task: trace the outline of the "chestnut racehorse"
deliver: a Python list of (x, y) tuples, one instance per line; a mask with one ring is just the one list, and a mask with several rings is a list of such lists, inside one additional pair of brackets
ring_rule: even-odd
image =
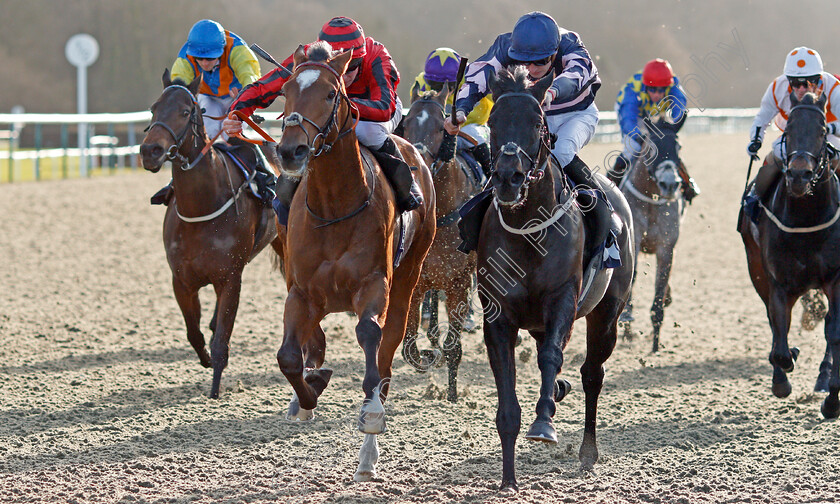
[[(178, 80), (173, 83), (167, 68), (163, 76), (164, 91), (151, 108), (152, 120), (140, 150), (144, 168), (153, 173), (159, 171), (164, 161), (171, 160), (174, 195), (166, 210), (163, 228), (163, 239), (168, 262), (171, 269), (174, 293), (186, 323), (187, 335), (203, 366), (214, 368), (210, 397), (218, 398), (222, 372), (227, 365), (230, 339), (240, 299), (241, 279), (244, 266), (268, 244), (280, 255), (282, 243), (278, 238), (272, 210), (246, 193), (249, 182), (235, 166), (212, 148), (203, 149), (209, 142), (204, 129), (201, 110), (195, 97), (202, 79), (196, 78), (188, 85)], [(217, 299), (210, 328), (213, 333), (208, 354), (200, 327), (201, 307), (197, 291), (208, 284), (213, 284)]]
[[(413, 101), (403, 122), (405, 138), (416, 146), (430, 167), (434, 181), (438, 215), (435, 240), (427, 257), (409, 311), (407, 332), (403, 347), (403, 357), (418, 370), (426, 371), (444, 357), (448, 367), (448, 401), (457, 401), (457, 371), (462, 357), (461, 332), (469, 314), (469, 300), (472, 276), (476, 267), (476, 255), (473, 251), (466, 255), (457, 250), (460, 240), (457, 226), (460, 207), (482, 188), (464, 160), (457, 155), (448, 160), (439, 159), (438, 154), (444, 139), (445, 104), (451, 90), (445, 87), (440, 93), (433, 92), (413, 97)], [(420, 315), (420, 306), (424, 293), (430, 290), (440, 290), (446, 293), (446, 305), (449, 318), (448, 326), (430, 324), (427, 334), (433, 346), (432, 350), (419, 351), (416, 344)], [(442, 350), (438, 346), (443, 335)], [(433, 309), (437, 310), (437, 303), (432, 303)], [(438, 319), (434, 313), (432, 320)]]
[(409, 305), (425, 259), (435, 235), (435, 195), (429, 171), (416, 149), (400, 138), (393, 137), (408, 165), (419, 167), (414, 173), (426, 199), (418, 209), (399, 215), (392, 188), (367, 148), (360, 149), (355, 132), (352, 101), (347, 97), (342, 78), (352, 53), (333, 54), (326, 45), (313, 44), (307, 53), (302, 46), (294, 53), (295, 70), (282, 89), (285, 96), (284, 133), (278, 147), (281, 169), (286, 176), (302, 179), (290, 206), (286, 232), (285, 267), (288, 295), (285, 305), (283, 342), (277, 354), (278, 365), (296, 392), (287, 415), (291, 419), (309, 419), (333, 371), (325, 369), (305, 369), (302, 348), (309, 343), (320, 322), (328, 313), (352, 311), (359, 317), (355, 335), (366, 356), (363, 386), (365, 400), (359, 415), (359, 429), (366, 434), (355, 479), (368, 481), (374, 476), (378, 450), (376, 435), (385, 431), (384, 409), (381, 401), (387, 393), (393, 358), (404, 336)]

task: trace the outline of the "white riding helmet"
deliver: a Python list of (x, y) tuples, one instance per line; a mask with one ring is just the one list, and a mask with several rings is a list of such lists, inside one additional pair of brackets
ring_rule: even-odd
[(821, 74), (823, 71), (823, 64), (820, 56), (818, 52), (807, 47), (802, 46), (794, 49), (787, 55), (784, 67), (784, 75), (791, 77), (807, 77)]

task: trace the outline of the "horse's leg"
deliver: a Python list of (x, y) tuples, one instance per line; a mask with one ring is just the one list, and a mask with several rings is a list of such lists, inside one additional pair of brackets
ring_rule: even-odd
[(552, 419), (556, 410), (555, 397), (556, 379), (561, 370), (563, 362), (563, 350), (570, 336), (575, 316), (576, 296), (577, 286), (570, 281), (565, 288), (561, 289), (557, 296), (545, 301), (544, 316), (546, 330), (538, 340), (537, 355), (537, 361), (541, 374), (540, 397), (536, 405), (536, 417), (526, 435), (526, 439), (556, 444), (557, 438)]
[[(213, 315), (210, 322), (209, 327), (212, 333), (215, 335), (217, 324), (217, 320), (219, 309), (219, 303), (218, 292), (217, 297)], [(212, 339), (211, 342), (212, 345)]]
[(200, 323), (201, 309), (198, 294), (198, 289), (190, 288), (173, 275), (173, 288), (175, 297), (180, 308), (186, 325), (188, 339), (198, 356), (203, 367), (208, 368), (212, 365), (210, 356), (206, 348), (204, 337), (200, 329)]
[(840, 399), (838, 399), (838, 393), (840, 393), (840, 315), (838, 311), (840, 308), (840, 285), (834, 283), (826, 292), (829, 306), (826, 321), (825, 337), (831, 353), (831, 369), (830, 378), (828, 381), (828, 390), (829, 394), (823, 402), (821, 406), (821, 412), (826, 419), (832, 419), (840, 416)]
[(673, 246), (662, 245), (657, 249), (657, 268), (655, 282), (655, 291), (653, 301), (651, 308), (651, 320), (653, 328), (653, 341), (652, 352), (657, 352), (659, 348), (659, 339), (661, 327), (664, 319), (664, 301), (668, 285), (673, 259)]
[(517, 328), (508, 322), (504, 314), (499, 314), (491, 323), (485, 315), (484, 326), (484, 338), (491, 367), (493, 372), (498, 394), (498, 406), (496, 418), (496, 424), (502, 447), (503, 469), (501, 490), (518, 490), (515, 473), (515, 445), (521, 426), (521, 409), (515, 393), (516, 373), (514, 354), (514, 346), (518, 332)]
[(304, 346), (305, 369), (318, 369), (322, 367), (325, 357), (326, 337), (320, 325), (316, 325), (313, 335)]
[(229, 352), (229, 343), (238, 309), (241, 289), (241, 271), (227, 278), (224, 284), (216, 287), (217, 297), (216, 313), (218, 317), (213, 339), (210, 344), (211, 359), (213, 366), (213, 378), (209, 398), (218, 398), (219, 394), (222, 373), (228, 364)]
[(773, 368), (772, 392), (778, 397), (788, 397), (792, 389), (786, 373), (792, 372), (799, 352), (797, 348), (791, 349), (788, 345), (788, 332), (790, 327), (792, 307), (797, 298), (790, 295), (777, 285), (771, 284), (768, 308), (768, 316), (772, 332), (772, 345), (769, 360)]
[(359, 452), (359, 464), (354, 475), (354, 481), (370, 481), (376, 477), (376, 470), (375, 465), (378, 460), (380, 454), (378, 444), (377, 435), (371, 434), (365, 434), (364, 440)]
[(439, 291), (434, 289), (429, 291), (429, 322), (427, 330), (427, 336), (431, 343), (433, 349), (439, 349), (440, 345), (439, 309)]
[(464, 308), (468, 306), (470, 277), (468, 276), (449, 285), (446, 290), (446, 305), (449, 321), (448, 334), (443, 343), (443, 354), (446, 359), (448, 370), (448, 384), (447, 399), (451, 402), (457, 402), (457, 373), (463, 354), (461, 335), (465, 316), (470, 316)]
[(598, 459), (599, 455), (596, 436), (598, 398), (603, 385), (604, 371), (603, 363), (609, 358), (615, 347), (617, 336), (617, 320), (618, 314), (622, 307), (619, 299), (606, 296), (586, 318), (587, 322), (587, 349), (586, 358), (581, 368), (582, 384), (585, 395), (585, 413), (584, 438), (579, 453), (579, 459), (583, 470), (591, 470)]
[[(635, 247), (634, 261), (633, 274), (631, 282), (630, 293), (624, 309), (620, 316), (619, 321), (623, 328), (623, 333), (622, 338), (627, 341), (632, 341), (633, 335), (631, 328), (631, 323), (635, 320), (632, 313), (633, 309), (632, 300), (632, 294), (637, 275), (638, 267), (638, 259), (640, 250), (638, 238), (637, 236)], [(637, 234), (640, 231), (636, 230)]]
[(422, 296), (422, 305), (420, 310), (421, 314), (420, 327), (428, 332), (429, 326), (429, 321), (431, 314), (431, 306), (430, 306), (432, 291), (425, 291)]
[[(815, 392), (829, 392), (829, 379), (832, 366), (832, 361), (831, 346), (827, 342), (824, 357), (819, 367), (819, 374), (814, 389)], [(828, 338), (828, 327), (827, 324), (825, 328), (826, 338)]]
[(417, 346), (421, 308), (421, 299), (424, 306), (427, 305), (424, 294), (426, 283), (418, 286), (412, 297), (408, 314), (405, 338), (403, 342), (402, 353), (404, 360), (414, 367), (419, 372), (425, 372), (437, 364), (438, 360), (443, 357), (441, 351), (437, 348), (433, 348), (429, 350), (419, 350)]
[(283, 341), (277, 355), (278, 364), (284, 375), (292, 386), (295, 394), (289, 406), (289, 410), (286, 416), (288, 420), (310, 420), (313, 416), (313, 411), (317, 404), (317, 398), (326, 386), (325, 382), (315, 379), (312, 384), (309, 379), (304, 379), (304, 363), (302, 351), (310, 338), (315, 332), (320, 320), (316, 313), (316, 309), (309, 304), (298, 288), (292, 286), (287, 297), (284, 310), (284, 334)]

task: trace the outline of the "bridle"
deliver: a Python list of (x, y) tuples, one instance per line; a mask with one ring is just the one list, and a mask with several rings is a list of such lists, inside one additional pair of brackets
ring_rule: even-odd
[[(433, 160), (430, 170), (433, 178), (437, 174), (445, 163), (440, 160), (439, 157), (440, 149), (436, 152), (433, 153), (429, 147), (423, 142), (417, 142), (412, 145), (423, 155), (428, 154)], [(429, 98), (421, 98), (416, 100), (412, 103), (410, 108), (413, 108), (417, 104), (424, 104), (428, 103), (434, 105), (440, 109), (441, 116), (445, 121), (446, 115), (446, 110), (444, 105), (433, 99)]]
[[(823, 131), (822, 144), (817, 154), (807, 150), (795, 150), (787, 153), (787, 137), (788, 133), (786, 130), (782, 135), (780, 149), (784, 155), (782, 169), (782, 173), (786, 174), (789, 170), (790, 162), (798, 158), (809, 157), (814, 160), (817, 167), (814, 173), (814, 180), (821, 181), (828, 170), (830, 153), (833, 149), (827, 140), (827, 132)], [(816, 105), (806, 104), (800, 104), (791, 108), (788, 117), (796, 110), (803, 109), (818, 112), (825, 123), (825, 114), (824, 109)]]
[(180, 149), (186, 138), (189, 131), (192, 130), (196, 148), (197, 146), (197, 139), (199, 138), (198, 129), (202, 124), (199, 114), (200, 108), (196, 97), (189, 89), (184, 86), (176, 84), (172, 84), (166, 89), (179, 89), (187, 92), (190, 98), (192, 105), (188, 122), (184, 129), (180, 134), (176, 134), (174, 130), (167, 124), (161, 121), (155, 121), (149, 124), (143, 131), (147, 132), (152, 128), (156, 126), (160, 126), (170, 134), (175, 142), (166, 152), (166, 160), (172, 161), (176, 161), (184, 171), (192, 169), (202, 157), (200, 156), (191, 163), (187, 157), (180, 153)]
[[(546, 118), (539, 101), (534, 96), (529, 93), (523, 92), (512, 92), (500, 95), (494, 102), (497, 103), (505, 98), (514, 97), (526, 97), (534, 101), (537, 105), (540, 112), (541, 128), (539, 144), (537, 152), (531, 155), (523, 149), (516, 142), (511, 141), (504, 144), (492, 161), (494, 167), (498, 165), (499, 159), (503, 156), (515, 156), (524, 167), (520, 156), (522, 156), (528, 161), (529, 166), (525, 173), (525, 181), (522, 188), (527, 194), (528, 186), (533, 182), (539, 181), (543, 176), (549, 160), (551, 156), (547, 155), (550, 151), (549, 139), (550, 135), (547, 124)], [(538, 162), (542, 159), (541, 163)]]
[[(298, 112), (293, 112), (284, 118), (281, 124), (282, 132), (288, 127), (300, 127), (306, 136), (310, 155), (313, 159), (330, 151), (334, 144), (340, 139), (354, 130), (359, 120), (359, 115), (357, 107), (347, 96), (341, 84), (341, 75), (328, 64), (317, 61), (307, 61), (298, 65), (295, 69), (296, 74), (301, 68), (310, 67), (317, 67), (326, 69), (336, 77), (337, 92), (333, 100), (333, 104), (329, 119), (322, 127)], [(354, 123), (350, 128), (345, 128), (353, 113), (348, 113), (341, 126), (335, 139), (331, 142), (327, 142), (327, 137), (336, 125), (339, 106), (342, 100), (346, 101), (351, 110), (356, 110), (356, 118)], [(317, 134), (311, 138), (308, 131), (303, 126), (304, 122), (310, 124), (317, 130)], [(321, 139), (320, 145), (316, 149), (315, 144)]]

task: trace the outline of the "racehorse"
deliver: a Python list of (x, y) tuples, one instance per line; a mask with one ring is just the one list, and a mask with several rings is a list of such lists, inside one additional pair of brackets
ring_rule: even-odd
[[(503, 467), (502, 490), (517, 490), (514, 464), (516, 439), (520, 429), (521, 411), (515, 392), (516, 376), (514, 350), (519, 329), (526, 329), (536, 341), (538, 365), (541, 373), (540, 395), (536, 408), (536, 418), (525, 436), (528, 440), (558, 443), (552, 420), (556, 403), (571, 389), (567, 381), (557, 379), (564, 360), (563, 351), (570, 338), (574, 321), (585, 316), (587, 321), (587, 353), (581, 371), (585, 400), (585, 428), (579, 458), (584, 469), (591, 469), (598, 458), (596, 435), (597, 402), (604, 378), (603, 364), (611, 354), (616, 343), (618, 317), (629, 297), (633, 272), (632, 221), (629, 206), (616, 187), (597, 174), (593, 180), (608, 198), (622, 223), (616, 237), (622, 264), (614, 269), (598, 269), (593, 281), (584, 283), (592, 263), (599, 265), (604, 251), (601, 244), (595, 243), (576, 201), (575, 192), (562, 180), (556, 160), (550, 153), (550, 136), (541, 104), (553, 78), (553, 72), (531, 86), (524, 67), (516, 67), (512, 73), (502, 69), (489, 85), (495, 103), (489, 119), (494, 166), (491, 181), (495, 198), (485, 214), (478, 241), (478, 292), (483, 306), (485, 342), (499, 397), (496, 423), (502, 446)], [(585, 285), (592, 286), (583, 297), (580, 292)]]
[(294, 54), (295, 70), (282, 89), (286, 99), (283, 137), (276, 147), (285, 176), (302, 179), (290, 206), (286, 230), (285, 269), (288, 294), (285, 305), (283, 341), (277, 355), (278, 365), (296, 392), (287, 416), (293, 420), (308, 420), (333, 371), (325, 369), (305, 369), (301, 348), (309, 343), (320, 321), (329, 313), (353, 310), (358, 317), (356, 336), (365, 356), (364, 390), (365, 400), (359, 415), (358, 428), (366, 434), (354, 480), (365, 481), (374, 477), (378, 451), (376, 435), (385, 431), (385, 417), (382, 402), (388, 390), (393, 357), (404, 336), (409, 305), (425, 259), (435, 235), (435, 195), (430, 174), (418, 151), (402, 139), (394, 138), (408, 165), (420, 167), (414, 174), (426, 198), (423, 206), (399, 216), (392, 188), (368, 149), (360, 149), (356, 136), (352, 102), (348, 99), (342, 79), (352, 53), (333, 54), (327, 44), (315, 43), (306, 52), (301, 45)]
[[(669, 281), (674, 255), (674, 248), (679, 237), (681, 222), (686, 205), (682, 195), (678, 164), (683, 162), (679, 159), (677, 129), (674, 124), (660, 117), (657, 121), (646, 121), (648, 132), (645, 136), (643, 150), (633, 164), (626, 178), (622, 181), (621, 188), (632, 210), (634, 226), (635, 257), (638, 262), (639, 252), (656, 255), (655, 292), (651, 309), (651, 320), (653, 328), (653, 352), (658, 352), (660, 332), (664, 317), (664, 308), (671, 303), (671, 292)], [(633, 320), (632, 293), (619, 320), (624, 326), (625, 339), (632, 339), (630, 325)], [(636, 279), (637, 265), (634, 265), (634, 284)]]
[(820, 366), (820, 378), (815, 388), (819, 391), (828, 377), (828, 395), (820, 407), (824, 418), (836, 418), (840, 413), (840, 314), (840, 257), (836, 245), (840, 240), (840, 185), (834, 172), (830, 167), (830, 148), (828, 144), (825, 113), (826, 95), (805, 94), (800, 102), (791, 92), (791, 109), (782, 139), (783, 173), (766, 203), (760, 202), (757, 224), (746, 215), (741, 216), (741, 235), (745, 246), (752, 283), (766, 306), (773, 337), (769, 360), (773, 367), (772, 392), (778, 397), (787, 397), (793, 390), (786, 374), (793, 371), (800, 350), (788, 346), (788, 333), (791, 321), (791, 310), (797, 299), (811, 289), (818, 288), (824, 292), (828, 301), (825, 334), (828, 349)]
[[(437, 230), (434, 242), (425, 262), (409, 311), (406, 337), (403, 346), (403, 357), (419, 371), (426, 371), (444, 357), (448, 366), (448, 401), (457, 402), (457, 370), (462, 357), (461, 332), (468, 315), (471, 283), (476, 264), (476, 253), (465, 255), (457, 250), (460, 239), (456, 225), (459, 219), (459, 209), (472, 195), (480, 190), (480, 182), (470, 170), (463, 158), (457, 155), (447, 160), (438, 157), (444, 137), (445, 103), (451, 91), (448, 87), (438, 93), (432, 92), (415, 96), (403, 121), (404, 137), (419, 150), (430, 167), (434, 183), (438, 211)], [(432, 343), (432, 350), (418, 351), (416, 342), (420, 317), (420, 306), (424, 293), (430, 290), (443, 291), (446, 295), (446, 305), (449, 316), (449, 327), (430, 324), (427, 333)], [(440, 336), (446, 330), (442, 351), (438, 348)], [(431, 303), (435, 310), (437, 303)]]
[[(163, 240), (169, 265), (171, 269), (174, 293), (185, 320), (188, 338), (203, 366), (214, 368), (210, 397), (218, 398), (222, 373), (228, 362), (229, 343), (239, 303), (243, 268), (269, 243), (277, 254), (282, 254), (282, 241), (278, 238), (272, 210), (253, 197), (245, 195), (250, 182), (230, 161), (210, 147), (204, 128), (201, 109), (195, 98), (202, 79), (196, 78), (188, 86), (179, 80), (172, 82), (167, 68), (163, 76), (164, 91), (151, 108), (153, 116), (140, 150), (145, 170), (156, 173), (167, 159), (172, 162), (172, 183), (175, 195), (166, 210), (163, 227)], [(213, 333), (208, 354), (200, 327), (201, 307), (197, 291), (208, 284), (213, 285), (217, 298), (210, 328)]]

